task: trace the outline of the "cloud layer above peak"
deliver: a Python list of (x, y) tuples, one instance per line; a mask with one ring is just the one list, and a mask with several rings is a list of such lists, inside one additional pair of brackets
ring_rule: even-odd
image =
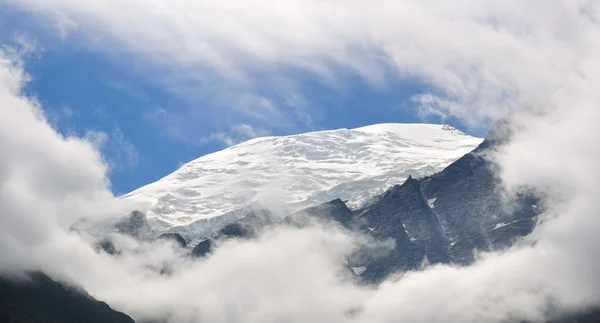
[[(383, 86), (398, 78), (416, 78), (431, 86), (429, 90), (414, 98), (425, 112), (457, 117), (472, 125), (489, 121), (518, 106), (540, 104), (540, 94), (557, 91), (582, 56), (590, 55), (589, 38), (595, 36), (597, 3), (593, 1), (478, 1), (402, 1), (380, 0), (367, 2), (355, 1), (264, 1), (151, 1), (119, 0), (114, 2), (94, 1), (39, 0), (14, 3), (44, 19), (62, 34), (67, 20), (73, 37), (83, 40), (91, 48), (117, 55), (129, 55), (150, 68), (167, 71), (166, 79), (181, 84), (196, 84), (180, 91), (207, 94), (241, 92), (240, 99), (230, 97), (229, 107), (250, 115), (257, 108), (255, 104), (245, 105), (241, 98), (269, 90), (284, 96), (299, 92), (286, 69), (292, 68), (312, 72), (334, 87), (342, 81), (347, 71), (358, 74), (373, 86)], [(265, 113), (273, 119), (281, 112), (272, 111)]]

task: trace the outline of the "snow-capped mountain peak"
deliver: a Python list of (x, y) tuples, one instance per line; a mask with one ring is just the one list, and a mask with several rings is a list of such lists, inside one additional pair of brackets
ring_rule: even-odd
[(476, 147), (483, 139), (469, 136), (450, 126), (430, 124), (379, 124), (359, 128), (322, 131), (288, 136), (256, 138), (214, 153), (203, 156), (184, 165), (172, 174), (121, 197), (132, 203), (132, 207), (144, 211), (152, 222), (161, 224), (161, 231), (176, 226), (185, 226), (198, 220), (211, 218), (248, 207), (256, 202), (266, 205), (274, 204), (291, 212), (338, 198), (348, 201), (348, 206), (357, 207), (384, 191), (392, 185), (401, 183), (410, 175), (420, 177), (437, 172)]

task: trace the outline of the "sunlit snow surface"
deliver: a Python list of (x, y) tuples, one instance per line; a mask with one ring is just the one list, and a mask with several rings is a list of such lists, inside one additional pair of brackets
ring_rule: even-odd
[(393, 185), (402, 183), (409, 175), (420, 177), (437, 172), (476, 147), (483, 139), (469, 136), (452, 127), (432, 124), (379, 124), (360, 128), (324, 131), (281, 137), (269, 137), (257, 138), (199, 158), (184, 165), (176, 171), (158, 181), (138, 189), (122, 197), (132, 203), (132, 207), (145, 212), (153, 224), (163, 227), (159, 231), (178, 226), (186, 226), (196, 221), (215, 217), (259, 203), (264, 206), (277, 207), (291, 212), (338, 198), (348, 201), (349, 207), (358, 207)]

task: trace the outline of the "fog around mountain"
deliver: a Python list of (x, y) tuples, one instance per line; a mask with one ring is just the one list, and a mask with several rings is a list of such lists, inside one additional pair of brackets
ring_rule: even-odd
[[(59, 135), (48, 122), (38, 101), (22, 92), (27, 79), (22, 67), (25, 52), (10, 47), (0, 51), (0, 272), (42, 271), (55, 279), (79, 284), (95, 297), (137, 319), (151, 318), (165, 319), (175, 322), (391, 322), (458, 322), (542, 320), (555, 313), (576, 311), (600, 304), (600, 258), (595, 251), (600, 245), (598, 210), (600, 187), (598, 129), (600, 94), (600, 50), (599, 7), (594, 1), (535, 2), (522, 8), (510, 1), (503, 7), (466, 1), (478, 10), (414, 10), (432, 22), (440, 12), (449, 14), (455, 22), (444, 30), (460, 40), (455, 51), (435, 51), (439, 38), (429, 26), (413, 27), (421, 33), (416, 50), (427, 49), (425, 59), (444, 58), (430, 62), (412, 61), (398, 67), (426, 78), (437, 75), (432, 81), (451, 101), (430, 100), (467, 119), (473, 114), (491, 118), (508, 113), (510, 140), (488, 156), (495, 164), (508, 204), (522, 189), (533, 190), (544, 197), (545, 211), (533, 233), (524, 241), (506, 250), (481, 255), (471, 266), (439, 265), (396, 275), (375, 286), (357, 284), (344, 269), (344, 258), (356, 248), (371, 241), (342, 228), (316, 223), (305, 228), (282, 228), (266, 232), (253, 241), (231, 240), (221, 244), (211, 257), (201, 260), (190, 260), (179, 247), (167, 242), (142, 242), (123, 236), (116, 242), (123, 251), (118, 258), (96, 250), (86, 238), (68, 229), (81, 216), (93, 222), (129, 213), (128, 205), (111, 194), (106, 176), (107, 167), (100, 153), (85, 139)], [(387, 40), (394, 35), (360, 25)], [(496, 22), (492, 24), (478, 24), (472, 15)], [(66, 1), (47, 2), (62, 8), (71, 7)], [(460, 45), (469, 45), (467, 54)], [(166, 268), (171, 274), (159, 273)]]

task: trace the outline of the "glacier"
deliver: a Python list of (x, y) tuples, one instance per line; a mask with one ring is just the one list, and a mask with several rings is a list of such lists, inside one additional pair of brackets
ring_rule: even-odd
[(134, 209), (144, 212), (155, 233), (168, 231), (181, 232), (186, 236), (209, 235), (215, 228), (203, 228), (222, 226), (236, 217), (242, 216), (256, 206), (289, 213), (339, 198), (345, 201), (349, 207), (355, 209), (365, 205), (394, 185), (404, 182), (410, 175), (418, 178), (436, 173), (475, 148), (482, 142), (483, 138), (472, 137), (448, 125), (428, 124), (390, 124), (373, 125), (354, 129), (327, 130), (287, 136), (256, 138), (214, 153), (208, 154), (183, 165), (170, 175), (122, 196)]

